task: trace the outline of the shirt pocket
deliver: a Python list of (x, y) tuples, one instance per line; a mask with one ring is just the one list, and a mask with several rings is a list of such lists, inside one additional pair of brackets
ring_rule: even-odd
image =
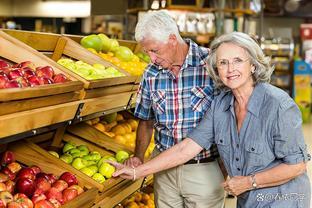
[(251, 140), (246, 142), (245, 147), (245, 155), (246, 153), (245, 159), (247, 163), (248, 164), (256, 168), (261, 168), (264, 164), (267, 159), (264, 153), (264, 144), (261, 142), (257, 141), (253, 141), (251, 137)]
[(213, 96), (212, 97), (213, 92), (212, 88), (208, 86), (206, 87), (196, 87), (192, 88), (191, 93), (191, 106), (193, 111), (202, 112), (204, 113), (210, 106)]
[(156, 114), (163, 114), (165, 112), (166, 100), (166, 94), (164, 90), (158, 90), (153, 92), (152, 93), (153, 106), (154, 110), (158, 113)]
[(230, 138), (226, 138), (223, 134), (217, 134), (215, 138), (215, 142), (217, 146), (218, 151), (220, 155), (224, 160), (222, 161), (227, 161), (228, 157), (229, 159), (230, 151)]

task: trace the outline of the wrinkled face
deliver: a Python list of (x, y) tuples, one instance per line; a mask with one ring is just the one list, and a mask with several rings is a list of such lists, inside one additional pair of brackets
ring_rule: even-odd
[(247, 51), (243, 48), (234, 44), (230, 43), (224, 43), (219, 46), (216, 53), (217, 62), (216, 63), (219, 76), (224, 85), (231, 89), (239, 89), (247, 87), (253, 86), (253, 80), (251, 71), (255, 68), (250, 62), (249, 56)]
[(171, 67), (174, 62), (175, 55), (174, 52), (177, 44), (177, 40), (175, 38), (169, 37), (169, 39), (167, 43), (165, 43), (158, 41), (146, 38), (140, 43), (142, 46), (144, 50), (150, 57), (153, 64), (160, 66), (165, 69), (167, 69)]

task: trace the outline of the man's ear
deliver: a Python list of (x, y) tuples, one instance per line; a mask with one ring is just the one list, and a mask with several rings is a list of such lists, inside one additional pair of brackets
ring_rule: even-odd
[(175, 34), (170, 34), (169, 37), (169, 43), (175, 45), (176, 45), (177, 41), (177, 39)]

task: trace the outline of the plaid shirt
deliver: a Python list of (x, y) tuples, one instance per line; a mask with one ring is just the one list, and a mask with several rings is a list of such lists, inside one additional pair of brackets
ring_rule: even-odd
[[(208, 49), (200, 47), (191, 40), (186, 40), (189, 46), (189, 50), (186, 58), (180, 70), (179, 77), (176, 78), (170, 70), (157, 68), (158, 66), (151, 64), (145, 70), (138, 92), (136, 107), (134, 115), (143, 120), (155, 120), (155, 144), (159, 151), (163, 151), (182, 141), (193, 128), (197, 126), (210, 106), (213, 98), (213, 82), (209, 77), (205, 65), (205, 60), (208, 55)], [(204, 158), (217, 154), (215, 147), (209, 151), (205, 150), (198, 154), (194, 159), (198, 160)]]

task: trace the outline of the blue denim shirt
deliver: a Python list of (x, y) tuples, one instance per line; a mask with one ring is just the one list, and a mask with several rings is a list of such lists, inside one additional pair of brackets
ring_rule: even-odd
[[(261, 83), (256, 85), (248, 103), (248, 111), (245, 118), (239, 133), (237, 132), (236, 117), (234, 111), (234, 97), (232, 92), (223, 92), (216, 96), (212, 103), (211, 107), (199, 125), (187, 136), (204, 148), (209, 148), (213, 143), (217, 144), (218, 150), (230, 177), (235, 176), (246, 176), (267, 170), (283, 163), (288, 164), (295, 164), (309, 160), (309, 158), (303, 136), (301, 114), (295, 102), (283, 91), (267, 83)], [(237, 197), (237, 207), (252, 208), (278, 208), (309, 208), (310, 198), (311, 198), (310, 183), (307, 174), (305, 173), (282, 185), (268, 188), (257, 189), (246, 192)]]

